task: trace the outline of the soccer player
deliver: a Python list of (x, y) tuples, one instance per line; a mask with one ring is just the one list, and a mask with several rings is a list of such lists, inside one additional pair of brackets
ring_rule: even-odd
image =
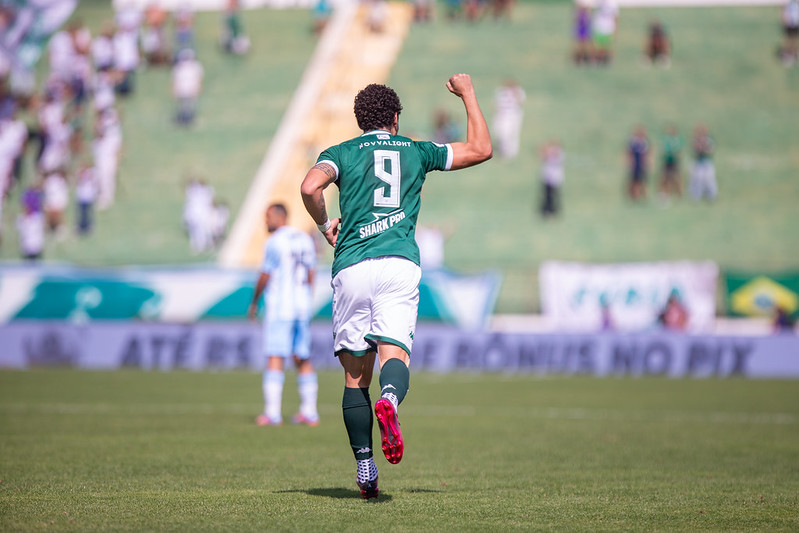
[[(418, 309), (420, 276), (419, 253), (414, 234), (420, 203), (421, 189), (427, 173), (433, 170), (455, 170), (479, 164), (492, 156), (491, 138), (469, 74), (454, 74), (446, 83), (448, 90), (463, 100), (467, 117), (467, 141), (443, 145), (416, 141), (398, 135), (401, 102), (395, 92), (385, 85), (370, 84), (358, 93), (354, 102), (354, 113), (363, 135), (324, 150), (300, 186), (305, 207), (335, 251), (332, 272), (334, 350), (344, 370), (345, 384), (342, 405), (345, 425), (357, 464), (357, 483), (364, 499), (378, 496), (378, 473), (372, 450), (372, 409), (369, 391), (376, 355), (379, 361), (381, 396), (374, 407), (381, 435), (383, 452), (390, 463), (396, 464), (403, 458), (404, 444), (396, 411), (409, 389), (409, 363)], [(334, 182), (339, 188), (340, 218), (328, 219), (323, 191)]]
[(320, 423), (317, 408), (318, 385), (316, 373), (310, 359), (310, 337), (311, 289), (315, 273), (316, 253), (312, 238), (300, 230), (287, 225), (287, 210), (283, 204), (275, 203), (266, 208), (266, 228), (272, 235), (265, 246), (264, 259), (248, 313), (250, 319), (255, 320), (259, 300), (265, 289), (264, 352), (268, 359), (262, 382), (265, 405), (264, 412), (255, 419), (258, 426), (278, 426), (282, 424), (282, 394), (285, 377), (284, 370), (284, 360), (292, 357), (298, 372), (297, 382), (300, 399), (299, 412), (293, 418), (292, 423), (316, 426)]

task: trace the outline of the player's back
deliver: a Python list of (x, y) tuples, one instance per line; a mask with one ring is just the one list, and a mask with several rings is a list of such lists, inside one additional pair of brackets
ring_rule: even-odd
[(288, 226), (283, 226), (275, 231), (267, 243), (262, 271), (269, 273), (270, 277), (265, 292), (266, 320), (292, 320), (309, 318), (311, 309), (311, 288), (309, 282), (309, 272), (315, 268), (316, 260), (315, 248), (311, 237), (298, 229)]
[(336, 182), (340, 189), (339, 200), (342, 217), (342, 225), (337, 242), (333, 270), (334, 275), (343, 268), (367, 258), (394, 255), (405, 257), (419, 264), (419, 251), (414, 239), (414, 232), (420, 206), (421, 189), (427, 173), (433, 170), (447, 170), (452, 164), (452, 147), (429, 142), (416, 141), (381, 130), (367, 133), (328, 149), (318, 159), (335, 165), (339, 177)]

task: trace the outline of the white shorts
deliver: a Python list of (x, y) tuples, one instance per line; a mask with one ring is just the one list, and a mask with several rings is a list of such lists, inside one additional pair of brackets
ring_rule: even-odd
[(276, 356), (287, 358), (295, 355), (302, 360), (310, 357), (310, 326), (308, 320), (266, 320), (264, 324), (263, 337), (263, 354), (268, 357)]
[(377, 341), (387, 342), (402, 347), (410, 356), (417, 317), (419, 298), (420, 267), (408, 259), (392, 256), (364, 260), (342, 270), (332, 279), (333, 295), (333, 316), (334, 350), (337, 356), (342, 351), (359, 357), (376, 349)]

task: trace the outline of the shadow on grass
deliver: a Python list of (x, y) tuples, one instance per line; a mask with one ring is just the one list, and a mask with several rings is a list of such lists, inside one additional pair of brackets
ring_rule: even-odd
[[(335, 488), (313, 488), (305, 490), (298, 489), (277, 491), (275, 493), (304, 493), (309, 495), (337, 499), (361, 499), (360, 493), (357, 490), (345, 488), (337, 487)], [(380, 503), (385, 503), (390, 501), (394, 498), (389, 494), (381, 492), (378, 498), (368, 500), (369, 502)]]

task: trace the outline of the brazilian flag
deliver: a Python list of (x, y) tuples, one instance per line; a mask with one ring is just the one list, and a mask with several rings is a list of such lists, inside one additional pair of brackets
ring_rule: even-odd
[(777, 308), (781, 308), (793, 318), (799, 318), (799, 272), (774, 275), (733, 273), (725, 273), (728, 314), (735, 316), (744, 316), (755, 317), (772, 316)]

